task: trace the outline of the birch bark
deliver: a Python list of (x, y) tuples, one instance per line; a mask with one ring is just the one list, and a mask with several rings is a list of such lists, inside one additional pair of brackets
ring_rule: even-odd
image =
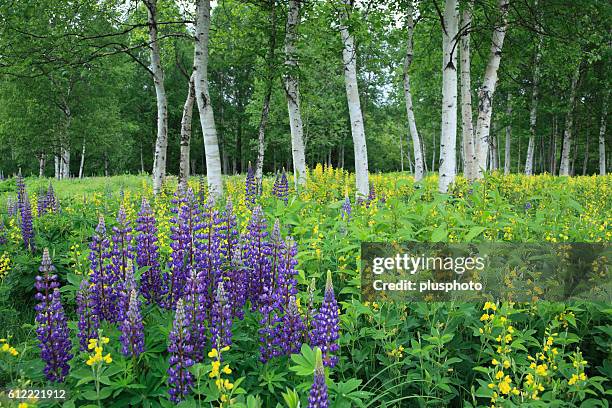
[(601, 121), (599, 133), (598, 148), (599, 146), (599, 174), (603, 176), (606, 175), (606, 153), (605, 144), (607, 113), (607, 107), (609, 94), (608, 90), (604, 96), (604, 100), (602, 108)]
[[(537, 108), (539, 93), (540, 62), (541, 58), (542, 36), (538, 34), (534, 64), (531, 105), (530, 112), (530, 133), (525, 168), (525, 175), (533, 175), (536, 129), (537, 115)], [(537, 9), (538, 3), (536, 0), (534, 4)]]
[(198, 0), (196, 11), (196, 27), (194, 61), (194, 87), (202, 131), (205, 151), (207, 179), (210, 194), (214, 197), (220, 197), (223, 193), (223, 187), (221, 173), (221, 161), (219, 151), (219, 147), (212, 106), (209, 92), (208, 81), (208, 72), (210, 16), (210, 0)]
[(569, 105), (566, 117), (562, 146), (561, 161), (559, 169), (559, 176), (570, 176), (570, 159), (572, 143), (573, 119), (577, 85), (580, 74), (580, 65), (579, 63), (574, 72), (571, 82)]
[(475, 168), (476, 178), (482, 178), (487, 168), (487, 159), (490, 142), (489, 141), (492, 112), (492, 105), (498, 74), (498, 69), (500, 64), (503, 45), (508, 25), (508, 18), (509, 0), (499, 0), (499, 8), (501, 15), (501, 25), (495, 28), (492, 37), (492, 41), (489, 59), (485, 72), (483, 83), (479, 91), (479, 98), (478, 115), (475, 138), (476, 158)]
[(186, 99), (183, 110), (181, 125), (180, 148), (180, 157), (179, 182), (187, 182), (190, 174), (190, 145), (192, 130), (192, 118), (194, 101), (195, 97), (194, 82), (195, 73), (192, 73), (189, 79), (188, 93)]
[(472, 111), (471, 76), (470, 34), (472, 19), (472, 11), (473, 3), (469, 2), (464, 10), (462, 14), (462, 24), (464, 32), (461, 38), (460, 48), (461, 58), (461, 103), (462, 125), (462, 140), (464, 163), (464, 175), (469, 180), (473, 180), (475, 176), (474, 165), (475, 161), (474, 134)]
[(511, 149), (512, 117), (511, 93), (508, 93), (507, 100), (507, 109), (506, 113), (508, 121), (505, 130), (505, 139), (504, 162), (504, 174), (509, 176), (511, 169)]
[(440, 146), (439, 175), (439, 191), (443, 193), (447, 192), (450, 184), (455, 180), (456, 172), (456, 144), (457, 122), (457, 56), (455, 44), (457, 40), (459, 17), (457, 0), (446, 0), (443, 20), (442, 24), (443, 34), (442, 92), (442, 112)]
[(343, 44), (343, 59), (345, 79), (345, 83), (354, 149), (356, 181), (356, 198), (363, 200), (368, 196), (369, 190), (369, 184), (368, 161), (366, 139), (358, 88), (356, 60), (357, 56), (355, 42), (353, 35), (349, 31), (348, 20), (350, 16), (350, 11), (353, 7), (353, 0), (344, 0), (345, 12), (340, 27), (341, 36)]

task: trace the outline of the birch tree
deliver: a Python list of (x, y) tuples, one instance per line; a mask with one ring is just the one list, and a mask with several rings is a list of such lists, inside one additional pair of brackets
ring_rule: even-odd
[(270, 15), (270, 23), (268, 41), (268, 49), (266, 57), (266, 68), (265, 89), (263, 97), (261, 114), (258, 129), (258, 145), (256, 166), (255, 175), (259, 191), (261, 191), (262, 185), (263, 169), (265, 149), (265, 134), (270, 112), (270, 103), (274, 79), (274, 68), (276, 44), (276, 9), (275, 0), (269, 0), (268, 4)]
[(605, 93), (602, 107), (601, 120), (599, 134), (599, 140), (598, 144), (599, 148), (599, 174), (605, 177), (606, 173), (606, 162), (605, 139), (606, 133), (607, 111), (607, 107), (609, 95), (609, 89)]
[(492, 41), (489, 58), (485, 71), (482, 85), (478, 93), (479, 98), (478, 115), (475, 137), (476, 160), (475, 164), (476, 178), (482, 178), (487, 168), (487, 160), (490, 142), (489, 140), (492, 112), (492, 106), (493, 98), (497, 82), (499, 65), (500, 65), (502, 49), (508, 25), (508, 20), (509, 0), (499, 0), (498, 6), (501, 16), (501, 24), (493, 30)]
[(181, 124), (180, 147), (179, 181), (186, 183), (190, 174), (190, 146), (192, 130), (192, 120), (193, 108), (195, 97), (194, 81), (195, 73), (192, 73), (189, 79), (188, 91), (183, 110)]
[(415, 164), (414, 171), (415, 182), (421, 181), (424, 175), (424, 162), (422, 150), (422, 143), (417, 129), (413, 106), (410, 78), (410, 67), (412, 63), (414, 55), (414, 44), (413, 40), (414, 30), (414, 5), (413, 0), (408, 0), (407, 19), (407, 35), (406, 54), (404, 62), (403, 75), (404, 94), (408, 120), (409, 130), (412, 140)]
[(575, 101), (577, 86), (580, 74), (580, 65), (579, 63), (574, 72), (572, 77), (570, 89), (569, 104), (565, 122), (565, 128), (563, 136), (561, 159), (559, 170), (559, 176), (570, 176), (570, 159), (572, 143), (573, 121)]
[(475, 176), (474, 165), (475, 161), (474, 134), (472, 112), (471, 75), (470, 33), (472, 22), (472, 12), (473, 4), (470, 0), (463, 11), (461, 21), (463, 32), (460, 43), (461, 63), (461, 103), (462, 125), (462, 139), (464, 166), (464, 175), (469, 180), (473, 180)]
[(168, 135), (168, 115), (167, 98), (164, 83), (164, 73), (161, 61), (160, 45), (158, 39), (157, 12), (157, 0), (144, 0), (148, 15), (149, 40), (150, 56), (150, 68), (153, 78), (156, 95), (157, 109), (157, 136), (156, 140), (152, 175), (153, 179), (153, 190), (154, 194), (160, 193), (162, 183), (165, 176), (167, 155)]
[(364, 199), (368, 196), (369, 190), (369, 182), (368, 161), (366, 139), (363, 119), (359, 95), (357, 76), (357, 68), (356, 64), (357, 54), (354, 37), (349, 29), (349, 21), (354, 5), (354, 0), (344, 0), (344, 9), (342, 19), (340, 26), (340, 31), (343, 44), (343, 59), (345, 83), (353, 142), (354, 147), (356, 182), (356, 193), (357, 199)]
[[(538, 34), (535, 55), (533, 63), (532, 95), (531, 100), (530, 116), (529, 139), (526, 159), (525, 170), (525, 175), (533, 175), (536, 130), (537, 114), (537, 107), (539, 95), (539, 91), (538, 87), (539, 83), (542, 40), (543, 38), (541, 34)], [(534, 6), (537, 10), (538, 4), (537, 0), (534, 2)]]
[(457, 63), (456, 44), (458, 32), (459, 17), (458, 4), (457, 0), (446, 0), (442, 23), (443, 51), (442, 76), (442, 112), (440, 146), (439, 175), (439, 191), (444, 193), (448, 191), (448, 187), (455, 180), (456, 172), (456, 143), (457, 121)]
[(213, 109), (211, 103), (208, 81), (209, 38), (210, 22), (210, 0), (198, 0), (196, 10), (196, 26), (194, 60), (194, 87), (203, 137), (205, 151), (207, 179), (209, 192), (213, 197), (220, 197), (223, 193), (223, 188), (221, 172), (221, 162)]
[(512, 96), (509, 91), (507, 98), (507, 104), (506, 113), (508, 122), (505, 129), (505, 139), (504, 162), (504, 174), (509, 176), (511, 169), (511, 150), (512, 116), (512, 106), (511, 102)]
[(285, 91), (287, 99), (291, 139), (293, 165), (295, 188), (305, 184), (307, 175), (306, 168), (305, 150), (303, 136), (303, 125), (300, 106), (298, 63), (296, 45), (298, 35), (297, 31), (300, 20), (300, 10), (301, 0), (289, 0), (288, 16), (287, 17), (285, 43), (285, 66), (287, 71), (285, 77)]

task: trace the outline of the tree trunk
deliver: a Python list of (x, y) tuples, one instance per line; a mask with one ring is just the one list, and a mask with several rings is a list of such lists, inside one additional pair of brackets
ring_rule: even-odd
[[(535, 58), (533, 63), (534, 65), (532, 89), (532, 95), (530, 113), (530, 133), (525, 168), (525, 175), (533, 175), (535, 142), (536, 133), (537, 111), (537, 107), (539, 95), (539, 88), (538, 90), (540, 71), (541, 50), (542, 44), (542, 36), (538, 35)], [(534, 6), (537, 10), (538, 2), (536, 0)]]
[(577, 86), (580, 74), (580, 64), (578, 64), (573, 75), (571, 83), (568, 111), (566, 117), (561, 156), (561, 161), (559, 171), (559, 176), (570, 176), (570, 158), (572, 143), (573, 118), (576, 93)]
[(606, 91), (605, 93), (601, 116), (601, 121), (599, 133), (599, 139), (598, 143), (599, 147), (599, 174), (605, 177), (606, 173), (606, 161), (605, 140), (606, 132), (607, 110), (607, 106), (609, 94), (609, 91)]
[(507, 100), (507, 120), (508, 120), (505, 131), (505, 139), (504, 162), (504, 174), (506, 175), (510, 174), (511, 170), (511, 144), (512, 122), (512, 116), (511, 93), (508, 93)]
[(479, 102), (475, 141), (476, 155), (476, 178), (482, 178), (487, 168), (487, 162), (489, 143), (490, 128), (492, 113), (492, 105), (498, 74), (498, 70), (500, 63), (503, 44), (508, 25), (508, 18), (509, 0), (499, 0), (499, 7), (501, 15), (502, 24), (494, 29), (489, 59), (485, 72), (483, 83), (479, 91)]
[(404, 95), (408, 119), (409, 131), (412, 138), (415, 164), (414, 176), (416, 181), (422, 180), (424, 173), (424, 165), (422, 152), (420, 135), (418, 134), (414, 112), (411, 91), (410, 76), (409, 71), (413, 60), (414, 50), (413, 36), (414, 32), (414, 17), (413, 19), (414, 7), (413, 0), (409, 0), (407, 12), (407, 30), (408, 32), (406, 58), (405, 56), (403, 75)]
[(46, 155), (43, 153), (41, 153), (38, 158), (39, 162), (39, 178), (43, 178), (44, 176), (46, 160)]
[(188, 92), (184, 106), (183, 111), (181, 125), (180, 148), (180, 158), (179, 183), (186, 183), (190, 174), (190, 145), (192, 130), (192, 121), (193, 107), (195, 96), (194, 81), (195, 73), (192, 73), (189, 79)]
[(296, 191), (300, 185), (305, 185), (307, 176), (306, 167), (305, 150), (303, 136), (303, 124), (301, 115), (298, 73), (298, 63), (296, 51), (297, 31), (300, 19), (300, 0), (289, 0), (289, 7), (286, 27), (285, 46), (285, 64), (287, 71), (285, 79), (285, 88), (287, 99), (291, 138), (294, 178)]
[(210, 16), (210, 0), (198, 0), (196, 14), (196, 28), (194, 62), (194, 70), (195, 74), (194, 81), (195, 93), (202, 130), (206, 160), (206, 169), (209, 192), (213, 197), (220, 197), (223, 193), (223, 188), (221, 172), (221, 161), (219, 152), (219, 148), (213, 110), (210, 97), (208, 85), (208, 72)]
[(57, 180), (61, 179), (60, 178), (60, 158), (59, 154), (55, 154), (54, 157), (54, 175)]
[(144, 163), (144, 159), (142, 142), (141, 140), (140, 147), (140, 160), (141, 174), (144, 174), (145, 172)]
[(269, 118), (270, 104), (274, 78), (274, 70), (276, 42), (276, 13), (275, 0), (269, 1), (270, 13), (270, 30), (268, 40), (268, 49), (266, 59), (267, 64), (266, 85), (263, 101), (261, 115), (258, 130), (258, 152), (255, 172), (255, 176), (259, 192), (262, 188), (263, 169), (265, 149), (265, 132), (267, 124)]
[(161, 186), (165, 176), (166, 168), (168, 133), (168, 115), (167, 98), (164, 83), (164, 74), (161, 59), (160, 45), (157, 38), (158, 34), (157, 27), (157, 0), (143, 0), (148, 12), (149, 38), (150, 46), (150, 68), (153, 75), (157, 106), (157, 134), (155, 146), (155, 151), (152, 175), (153, 181), (153, 191), (155, 195), (161, 191)]
[(589, 154), (589, 143), (590, 139), (589, 134), (589, 130), (587, 127), (587, 131), (585, 149), (583, 162), (582, 175), (586, 175), (587, 170), (588, 166)]
[(340, 28), (343, 45), (343, 60), (345, 79), (345, 83), (354, 149), (356, 181), (356, 197), (361, 200), (366, 199), (369, 193), (369, 184), (368, 161), (366, 139), (363, 119), (360, 102), (357, 78), (357, 69), (356, 62), (357, 56), (354, 38), (350, 32), (348, 27), (349, 13), (353, 6), (353, 0), (344, 0), (345, 13)]
[(473, 3), (469, 2), (464, 10), (462, 14), (462, 24), (464, 32), (461, 38), (461, 45), (460, 49), (461, 57), (461, 102), (462, 124), (462, 136), (464, 176), (469, 180), (473, 180), (475, 176), (474, 162), (475, 164), (474, 134), (472, 112), (471, 75), (470, 35), (472, 19), (472, 11)]
[(550, 173), (554, 176), (557, 171), (557, 155), (558, 133), (558, 123), (557, 118), (555, 115), (553, 118), (553, 128), (551, 152)]
[(70, 149), (69, 147), (66, 147), (62, 148), (62, 155), (60, 165), (60, 175), (61, 179), (69, 179), (70, 177), (70, 164), (71, 154)]
[(440, 144), (439, 177), (439, 191), (443, 193), (447, 192), (450, 184), (454, 182), (456, 174), (456, 142), (457, 120), (457, 58), (456, 45), (458, 30), (459, 17), (457, 0), (446, 0), (443, 20), (442, 24), (443, 32), (443, 53), (442, 76), (442, 112)]
[(85, 139), (83, 139), (81, 155), (79, 169), (79, 179), (81, 179), (83, 178), (84, 166), (85, 160), (86, 146)]
[(498, 169), (499, 165), (498, 154), (497, 133), (497, 129), (493, 126), (494, 132), (494, 133), (490, 139), (490, 161), (491, 169), (492, 171), (496, 171)]

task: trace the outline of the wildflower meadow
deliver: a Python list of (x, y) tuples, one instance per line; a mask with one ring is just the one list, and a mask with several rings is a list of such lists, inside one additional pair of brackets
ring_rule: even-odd
[[(296, 193), (292, 176), (283, 172), (265, 179), (259, 192), (252, 174), (224, 178), (226, 195), (215, 202), (202, 179), (191, 178), (186, 185), (168, 177), (159, 195), (153, 195), (149, 179), (138, 175), (63, 181), (16, 177), (0, 183), (0, 406), (13, 407), (427, 407), (463, 406), (468, 407), (607, 407), (610, 401), (612, 310), (609, 303), (585, 301), (551, 302), (540, 299), (536, 286), (529, 303), (501, 302), (495, 299), (480, 303), (442, 302), (362, 302), (360, 290), (360, 242), (610, 242), (612, 176), (566, 178), (491, 174), (471, 185), (459, 177), (447, 195), (437, 193), (437, 176), (432, 175), (419, 182), (402, 173), (372, 175), (368, 199), (354, 201), (354, 174), (319, 164), (309, 172), (307, 185)], [(609, 270), (591, 265), (600, 280), (609, 280)]]

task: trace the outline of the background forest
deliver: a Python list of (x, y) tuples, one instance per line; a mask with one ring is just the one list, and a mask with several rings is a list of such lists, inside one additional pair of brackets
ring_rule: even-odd
[[(66, 149), (70, 176), (150, 172), (153, 166), (156, 129), (156, 97), (149, 62), (150, 46), (146, 8), (141, 2), (99, 1), (29, 1), (3, 0), (0, 5), (0, 171), (7, 175), (16, 173), (39, 174), (61, 177), (52, 160)], [(507, 12), (507, 28), (492, 106), (490, 169), (507, 167), (510, 172), (525, 172), (535, 94), (533, 173), (558, 173), (564, 132), (573, 132), (569, 174), (592, 174), (600, 171), (598, 157), (606, 138), (605, 124), (610, 74), (610, 26), (612, 7), (608, 1), (528, 0), (510, 2)], [(407, 121), (403, 75), (409, 71), (416, 127), (422, 141), (426, 171), (439, 170), (442, 94), (442, 28), (444, 3), (431, 1), (383, 0), (359, 2), (352, 6), (348, 27), (356, 42), (357, 76), (371, 171), (413, 170), (414, 152)], [(271, 0), (223, 0), (213, 5), (210, 29), (208, 76), (224, 175), (244, 172), (249, 161), (257, 161), (258, 133), (263, 125), (265, 152), (263, 167), (265, 173), (292, 167), (289, 121), (283, 78), (287, 72), (284, 49), (288, 2)], [(345, 5), (335, 1), (306, 1), (301, 3), (301, 19), (296, 40), (306, 161), (309, 167), (320, 161), (353, 170), (354, 157), (343, 74), (342, 43), (339, 27)], [(168, 110), (168, 173), (179, 173), (181, 119), (193, 61), (193, 23), (195, 6), (187, 1), (157, 1), (157, 23)], [(468, 35), (471, 46), (471, 94), (476, 126), (481, 85), (489, 58), (492, 32), (502, 24), (497, 1), (461, 2), (455, 57), (460, 50), (459, 38)], [(193, 126), (190, 166), (192, 174), (205, 174), (204, 145), (200, 126)], [(414, 8), (414, 31), (412, 63), (406, 62), (410, 8)], [(457, 171), (462, 171), (461, 114), (457, 114)], [(269, 97), (269, 119), (262, 120), (263, 106)], [(472, 24), (466, 23), (465, 8), (472, 8)], [(571, 102), (572, 80), (576, 75), (575, 102)], [(610, 163), (610, 154), (603, 153), (605, 162)]]

